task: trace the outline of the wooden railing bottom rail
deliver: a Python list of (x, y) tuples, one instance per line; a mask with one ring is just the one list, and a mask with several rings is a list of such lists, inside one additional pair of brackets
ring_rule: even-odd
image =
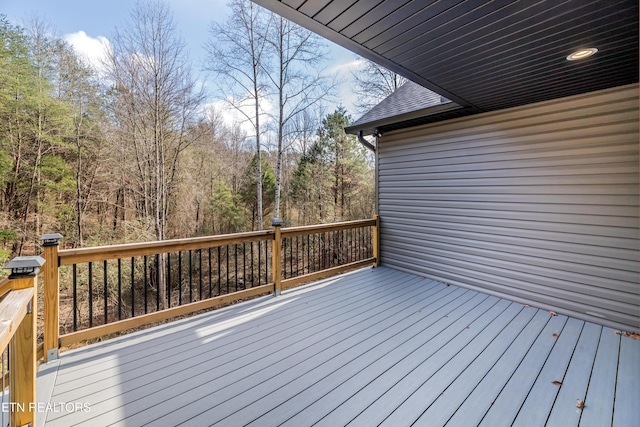
[(272, 283), (243, 290), (171, 308), (156, 312), (114, 322), (75, 332), (70, 333), (60, 336), (60, 346), (66, 346), (86, 340), (89, 340), (162, 321), (225, 304), (245, 298), (249, 298), (270, 293), (274, 293), (274, 286)]
[(281, 282), (281, 287), (283, 290), (291, 288), (302, 283), (314, 281), (342, 273), (351, 270), (364, 267), (370, 265), (375, 262), (375, 258), (370, 258), (358, 261), (357, 261), (316, 272), (306, 274), (287, 279), (283, 279)]

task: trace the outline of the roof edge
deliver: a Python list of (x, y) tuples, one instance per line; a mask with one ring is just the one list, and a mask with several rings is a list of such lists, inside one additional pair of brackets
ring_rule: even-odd
[(364, 135), (373, 135), (378, 128), (398, 123), (417, 119), (445, 112), (464, 108), (465, 107), (452, 101), (449, 102), (397, 115), (353, 126), (349, 126), (345, 127), (345, 132), (351, 134), (356, 134), (360, 131), (362, 131)]

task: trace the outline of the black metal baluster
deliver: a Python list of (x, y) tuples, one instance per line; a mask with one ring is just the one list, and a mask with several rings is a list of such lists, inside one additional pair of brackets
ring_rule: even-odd
[(171, 270), (170, 253), (167, 253), (167, 305), (169, 309), (171, 306), (172, 295), (171, 278)]
[(309, 239), (310, 237), (307, 233), (307, 273), (311, 273), (311, 254), (310, 249), (311, 251), (311, 246), (309, 246)]
[(229, 291), (229, 247), (227, 244), (225, 253), (226, 255), (226, 292), (228, 295)]
[(355, 254), (354, 229), (351, 229), (350, 232), (350, 242), (349, 244), (350, 248), (351, 260), (352, 262), (355, 261)]
[(144, 276), (143, 283), (144, 293), (143, 297), (144, 307), (144, 313), (147, 314), (148, 310), (148, 276), (149, 276), (148, 269), (148, 260), (146, 254), (143, 258), (143, 270)]
[(218, 280), (217, 284), (218, 286), (218, 290), (217, 295), (221, 295), (221, 248), (222, 247), (218, 246), (217, 251), (217, 262)]
[(213, 297), (212, 296), (212, 264), (211, 260), (212, 254), (211, 248), (208, 248), (208, 267), (209, 287), (209, 298)]
[(310, 259), (310, 268), (311, 272), (315, 272), (316, 270), (315, 262), (316, 260), (316, 253), (315, 255), (316, 249), (316, 238), (315, 234), (313, 235), (308, 235), (309, 240), (310, 238), (310, 243), (309, 247), (311, 252), (310, 253), (311, 258)]
[(320, 270), (324, 270), (326, 267), (326, 247), (325, 249), (326, 243), (326, 233), (321, 233), (320, 241), (321, 243), (321, 265)]
[(135, 258), (131, 256), (131, 317), (135, 317), (135, 291), (134, 293), (135, 285)]
[(293, 237), (290, 237), (290, 253), (289, 262), (290, 272), (289, 277), (293, 277), (293, 262), (294, 258), (293, 251)]
[(188, 266), (189, 270), (189, 301), (191, 304), (193, 298), (192, 283), (193, 268), (192, 263), (192, 250), (189, 250), (189, 262)]
[(77, 264), (72, 264), (72, 271), (73, 293), (73, 330), (77, 332), (77, 313), (78, 309), (77, 300)]
[(179, 293), (178, 304), (182, 306), (182, 253), (180, 250), (178, 253), (178, 273)]
[[(299, 246), (300, 244), (298, 236), (296, 236), (296, 276), (300, 276), (300, 250)], [(302, 250), (304, 253), (304, 242), (302, 242)], [(304, 265), (304, 262), (301, 264)]]
[(199, 299), (201, 300), (203, 299), (202, 292), (203, 294), (202, 285), (202, 250), (200, 249), (198, 249), (199, 259)]
[(161, 285), (160, 280), (160, 267), (161, 269), (160, 260), (160, 254), (156, 254), (156, 307), (156, 311), (160, 311), (160, 292), (159, 290)]
[(88, 262), (88, 282), (89, 304), (89, 327), (92, 327), (93, 319), (93, 287), (92, 266), (92, 262)]
[(254, 259), (254, 243), (252, 240), (251, 245), (251, 287), (254, 287), (255, 285), (255, 278)]
[(322, 270), (322, 235), (320, 232), (318, 235), (318, 255), (317, 259), (318, 263), (317, 266), (317, 270), (320, 271)]
[(268, 279), (269, 265), (269, 259), (268, 255), (269, 249), (269, 245), (266, 240), (265, 243), (265, 260), (264, 258), (265, 264), (265, 284), (269, 283)]
[(329, 245), (328, 258), (328, 266), (331, 267), (334, 265), (336, 258), (337, 244), (336, 235), (336, 231), (332, 231), (327, 234), (329, 234), (328, 247)]
[(258, 241), (258, 286), (262, 285), (261, 284), (261, 247), (262, 241)]
[(287, 238), (282, 238), (282, 242), (283, 248), (282, 252), (283, 278), (286, 279), (287, 277), (287, 267), (286, 269), (287, 263)]
[(235, 280), (235, 290), (237, 293), (238, 289), (238, 261), (237, 248), (237, 244), (234, 244), (234, 266), (235, 274), (234, 272)]
[(242, 252), (243, 254), (243, 276), (242, 280), (243, 284), (243, 289), (247, 289), (246, 282), (247, 282), (246, 267), (246, 242), (243, 242)]
[(121, 294), (122, 288), (122, 273), (121, 258), (117, 259), (118, 279), (118, 320), (122, 320), (122, 292)]
[(333, 248), (331, 256), (332, 261), (331, 265), (335, 266), (339, 264), (340, 252), (340, 232), (341, 231), (337, 230), (332, 232), (332, 238)]
[(103, 277), (104, 307), (104, 324), (108, 324), (108, 303), (107, 299), (108, 293), (108, 285), (107, 264), (107, 260), (103, 260)]

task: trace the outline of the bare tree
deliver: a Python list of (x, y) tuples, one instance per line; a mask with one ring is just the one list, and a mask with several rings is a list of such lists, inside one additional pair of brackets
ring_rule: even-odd
[(357, 96), (358, 100), (355, 106), (358, 112), (363, 115), (385, 98), (391, 94), (406, 82), (407, 79), (369, 60), (363, 58), (360, 67), (352, 74), (355, 80), (354, 92)]
[[(131, 11), (130, 20), (124, 28), (116, 29), (108, 57), (108, 77), (113, 83), (111, 111), (118, 127), (120, 141), (125, 145), (124, 152), (134, 160), (135, 169), (127, 171), (137, 184), (137, 189), (141, 202), (143, 215), (151, 220), (156, 239), (161, 240), (167, 238), (167, 223), (180, 155), (194, 140), (193, 134), (188, 131), (203, 100), (203, 92), (197, 88), (195, 81), (192, 77), (185, 44), (177, 33), (171, 9), (162, 2), (137, 2)], [(161, 301), (166, 301), (165, 286), (159, 286)]]
[(260, 106), (261, 102), (266, 96), (263, 79), (267, 60), (267, 41), (265, 37), (272, 23), (272, 15), (248, 0), (232, 0), (230, 4), (232, 14), (224, 24), (212, 23), (210, 30), (210, 37), (205, 46), (209, 56), (206, 68), (219, 78), (219, 87), (226, 102), (243, 116), (252, 125), (254, 132), (257, 160), (256, 164), (257, 220), (258, 231), (263, 229), (261, 138), (261, 119), (263, 115)]
[[(88, 206), (98, 170), (102, 166), (98, 159), (99, 143), (102, 139), (99, 127), (103, 115), (99, 88), (94, 79), (94, 71), (81, 60), (67, 43), (59, 41), (57, 51), (58, 76), (56, 80), (57, 96), (70, 107), (70, 116), (72, 123), (72, 134), (69, 139), (73, 140), (76, 150), (75, 180), (76, 184), (76, 218), (75, 222), (76, 234), (76, 245), (83, 247), (83, 218)], [(85, 166), (85, 155), (88, 159)]]
[(323, 40), (313, 33), (281, 17), (273, 17), (274, 25), (272, 25), (267, 36), (270, 46), (273, 51), (273, 67), (265, 69), (265, 73), (269, 78), (277, 99), (277, 110), (275, 120), (277, 144), (275, 201), (274, 216), (279, 218), (282, 182), (283, 154), (296, 136), (296, 127), (292, 125), (295, 118), (302, 115), (318, 105), (324, 100), (328, 99), (335, 85), (335, 80), (323, 74), (319, 66), (326, 57)]

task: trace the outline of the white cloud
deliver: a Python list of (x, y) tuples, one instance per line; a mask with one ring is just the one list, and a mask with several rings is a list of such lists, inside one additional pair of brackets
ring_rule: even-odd
[[(219, 112), (226, 125), (230, 127), (238, 123), (249, 138), (255, 136), (255, 130), (252, 124), (247, 118), (247, 116), (253, 118), (255, 113), (253, 106), (248, 103), (245, 105), (240, 107), (241, 112), (236, 108), (232, 107), (229, 103), (222, 100), (218, 100), (206, 105), (205, 109), (213, 107), (217, 111)], [(262, 98), (260, 104), (260, 109), (263, 114), (261, 117), (261, 133), (266, 130), (266, 126), (270, 122), (269, 117), (266, 113), (270, 113), (273, 107), (267, 98)]]
[(345, 62), (335, 63), (329, 70), (330, 73), (342, 73), (354, 71), (360, 67), (364, 64), (364, 59), (359, 58)]
[(92, 37), (88, 35), (83, 31), (78, 31), (78, 32), (67, 34), (63, 37), (65, 41), (71, 45), (75, 51), (86, 64), (92, 67), (99, 72), (104, 72), (104, 67), (103, 63), (106, 58), (107, 53), (111, 45), (108, 39), (104, 36)]

